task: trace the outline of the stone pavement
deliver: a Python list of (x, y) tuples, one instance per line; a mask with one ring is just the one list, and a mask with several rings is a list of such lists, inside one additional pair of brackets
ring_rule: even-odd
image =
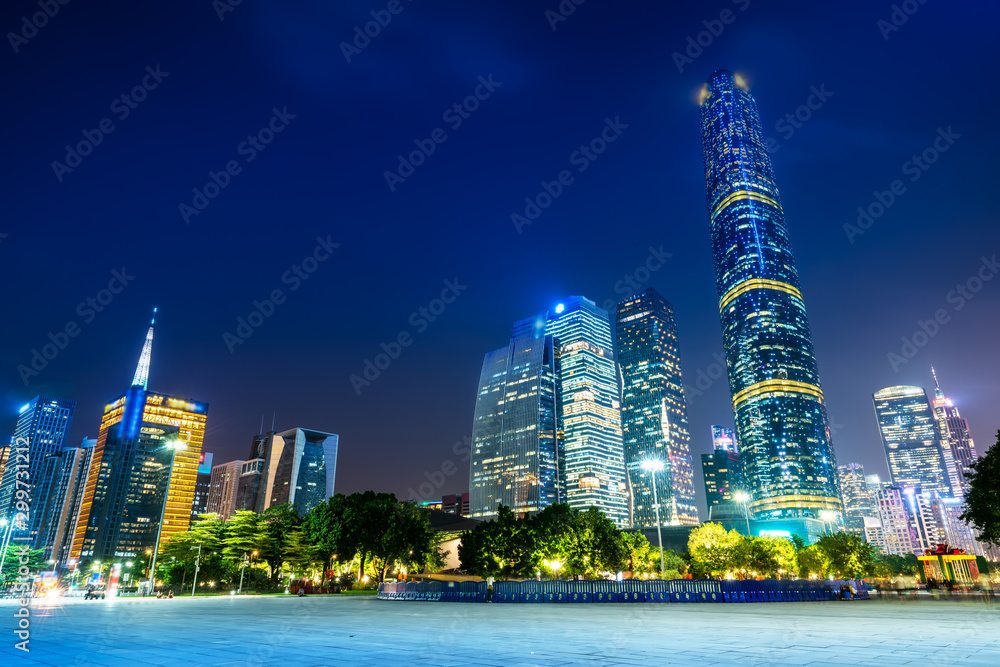
[(0, 601), (0, 665), (55, 665), (69, 667), (135, 665), (309, 666), (318, 665), (606, 665), (643, 663), (657, 665), (827, 665), (1000, 665), (1000, 603), (935, 601), (931, 600), (733, 604), (480, 604), (376, 601), (373, 597), (343, 596), (316, 597), (266, 596), (204, 598), (32, 601), (29, 654), (14, 648), (16, 601)]

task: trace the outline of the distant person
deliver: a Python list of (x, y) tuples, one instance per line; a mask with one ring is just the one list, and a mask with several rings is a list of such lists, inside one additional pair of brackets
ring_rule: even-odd
[(171, 589), (168, 594), (168, 598), (171, 599), (174, 597), (173, 591)]
[(487, 591), (486, 595), (487, 599), (487, 602), (492, 602), (492, 599), (494, 591), (493, 585), (495, 580), (491, 575), (487, 579)]

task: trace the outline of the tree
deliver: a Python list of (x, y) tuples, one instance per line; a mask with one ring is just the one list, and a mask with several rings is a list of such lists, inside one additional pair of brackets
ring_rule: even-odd
[(660, 574), (660, 558), (659, 549), (653, 547), (643, 533), (639, 532), (623, 533), (622, 538), (628, 552), (629, 569), (633, 572), (633, 577), (637, 574)]
[(813, 545), (805, 546), (803, 541), (803, 546), (797, 551), (798, 569), (798, 575), (803, 578), (810, 578), (814, 576), (817, 578), (826, 578), (831, 570), (831, 562), (825, 550), (818, 545)]
[[(496, 519), (479, 523), (473, 530), (464, 532), (458, 549), (458, 553), (462, 569), (469, 573), (483, 577), (506, 577), (531, 576), (535, 562), (535, 537), (531, 519), (518, 519), (509, 507), (501, 505), (498, 509)], [(554, 558), (560, 553), (555, 546), (550, 545), (550, 553)]]
[(255, 551), (259, 552), (267, 535), (267, 530), (261, 519), (261, 515), (249, 510), (237, 510), (226, 524), (222, 544), (222, 552), (227, 559), (242, 562), (244, 556), (249, 556)]
[(966, 508), (960, 518), (973, 526), (979, 534), (979, 540), (1000, 547), (1000, 431), (997, 432), (997, 441), (979, 459), (969, 465), (971, 471), (967, 474), (969, 489), (965, 498)]
[(829, 560), (829, 572), (839, 578), (856, 579), (873, 574), (875, 570), (875, 556), (877, 552), (875, 546), (862, 540), (859, 535), (840, 532), (823, 534), (815, 545), (821, 549)]
[(0, 572), (0, 588), (24, 576), (19, 573), (25, 571), (31, 574), (46, 570), (46, 563), (43, 557), (43, 550), (25, 550), (20, 544), (8, 544), (6, 548), (6, 555), (4, 559), (2, 574)]
[(336, 494), (325, 502), (314, 507), (306, 517), (302, 525), (303, 532), (308, 541), (316, 547), (319, 556), (323, 562), (323, 579), (325, 582), (327, 570), (331, 569), (332, 562), (339, 553), (345, 559), (353, 558), (357, 551), (356, 541), (346, 521), (349, 501), (343, 494)]
[(596, 507), (591, 507), (587, 510), (576, 514), (567, 561), (567, 572), (578, 573), (590, 579), (606, 573), (616, 572), (624, 569), (628, 561), (629, 551), (621, 532), (608, 516)]
[(692, 531), (689, 536), (688, 549), (691, 559), (691, 568), (696, 576), (722, 576), (735, 569), (737, 552), (742, 542), (743, 536), (734, 530), (727, 532), (721, 524), (711, 522), (702, 525)]
[(282, 550), (282, 559), (289, 564), (293, 574), (307, 575), (320, 559), (317, 548), (310, 544), (303, 531), (299, 526), (289, 530), (285, 538)]
[(272, 582), (277, 582), (279, 570), (284, 558), (285, 548), (289, 533), (301, 523), (301, 519), (292, 505), (285, 504), (266, 509), (261, 515), (262, 529), (262, 537), (259, 546), (260, 557), (268, 563), (270, 570)]

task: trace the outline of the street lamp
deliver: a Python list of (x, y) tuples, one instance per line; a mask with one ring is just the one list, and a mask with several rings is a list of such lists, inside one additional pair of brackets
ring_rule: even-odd
[(743, 506), (746, 521), (747, 535), (750, 536), (751, 534), (749, 519), (748, 504), (751, 495), (743, 491), (738, 491), (733, 496), (734, 499)]
[(198, 543), (197, 547), (191, 547), (191, 551), (197, 549), (198, 553), (195, 563), (195, 568), (193, 584), (192, 589), (192, 597), (196, 596), (195, 595), (197, 582), (197, 578), (200, 567), (200, 560), (202, 545)]
[(178, 440), (169, 441), (163, 445), (171, 450), (171, 459), (168, 472), (167, 483), (162, 505), (160, 521), (157, 530), (156, 539), (151, 558), (150, 568), (151, 576), (153, 583), (150, 592), (155, 591), (155, 574), (156, 558), (158, 551), (164, 521), (167, 502), (169, 496), (170, 484), (177, 451), (186, 450), (186, 443)]
[(645, 470), (649, 471), (651, 475), (651, 481), (653, 490), (655, 514), (661, 565), (660, 574), (662, 579), (665, 570), (664, 561), (661, 526), (655, 476), (656, 470), (662, 470), (664, 466), (662, 460), (652, 459), (648, 459), (641, 462), (641, 467)]
[(248, 559), (248, 554), (244, 552), (243, 558), (241, 564), (241, 574), (238, 594), (241, 595), (242, 593), (242, 587), (243, 583), (244, 571), (247, 565)]

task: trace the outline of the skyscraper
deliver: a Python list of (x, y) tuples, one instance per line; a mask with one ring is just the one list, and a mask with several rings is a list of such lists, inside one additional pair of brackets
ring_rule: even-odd
[(536, 325), (537, 317), (514, 323), (510, 343), (505, 347), (487, 354), (484, 359), (475, 408), (470, 469), (470, 517), (486, 520), (496, 515), (498, 504), (510, 507), (518, 514), (536, 512), (559, 501), (559, 455), (561, 434), (559, 424), (559, 349), (552, 336), (545, 333), (544, 320)]
[(865, 527), (864, 518), (875, 516), (876, 514), (866, 480), (863, 466), (859, 463), (849, 463), (838, 466), (838, 474), (845, 507), (845, 524), (847, 531), (863, 536)]
[(751, 496), (750, 509), (756, 519), (818, 519), (823, 512), (843, 512), (823, 392), (820, 383), (805, 307), (770, 158), (766, 150), (755, 101), (739, 75), (720, 70), (710, 77), (701, 95), (700, 109), (706, 188), (719, 306), (732, 400), (744, 468)]
[(873, 398), (875, 411), (892, 481), (896, 486), (913, 488), (918, 487), (924, 492), (936, 492), (942, 496), (952, 496), (951, 482), (941, 445), (937, 423), (924, 389), (913, 386), (893, 386), (875, 392)]
[(898, 555), (913, 553), (919, 549), (916, 531), (903, 493), (900, 488), (889, 483), (882, 483), (876, 491), (873, 499), (880, 523), (876, 526), (873, 522), (866, 522), (866, 540), (880, 546), (884, 553)]
[(711, 454), (701, 454), (703, 474), (706, 493), (706, 502), (710, 511), (712, 507), (724, 503), (736, 503), (735, 495), (739, 492), (746, 491), (746, 483), (739, 453), (717, 447)]
[(204, 514), (208, 512), (208, 500), (211, 484), (211, 480), (213, 453), (206, 453), (202, 452), (200, 463), (198, 469), (192, 503), (191, 514), (191, 520), (195, 521), (200, 514)]
[(235, 512), (237, 508), (239, 481), (245, 460), (237, 460), (214, 466), (211, 471), (210, 487), (206, 509), (207, 513), (217, 514), (224, 520), (228, 520)]
[(652, 287), (619, 303), (617, 308), (616, 351), (622, 382), (621, 418), (624, 456), (632, 503), (632, 527), (645, 528), (656, 526), (651, 473), (641, 467), (643, 462), (652, 459), (663, 463), (663, 469), (655, 474), (656, 488), (655, 498), (659, 503), (659, 517), (662, 525), (697, 525), (698, 517), (695, 496), (686, 400), (683, 390), (678, 337), (672, 306)]
[(543, 321), (545, 333), (553, 336), (560, 348), (561, 426), (563, 432), (562, 455), (559, 461), (564, 501), (572, 507), (584, 510), (594, 505), (621, 527), (629, 523), (617, 370), (609, 315), (591, 300), (576, 296), (567, 299), (541, 315), (538, 321)]
[(958, 409), (950, 399), (941, 390), (936, 373), (932, 367), (931, 371), (935, 384), (935, 398), (933, 402), (935, 417), (938, 422), (940, 432), (943, 440), (947, 439), (950, 457), (953, 464), (953, 470), (948, 471), (957, 496), (959, 492), (964, 496), (967, 491), (968, 482), (966, 476), (969, 467), (978, 457), (967, 420), (960, 415)]
[(43, 559), (56, 561), (56, 568), (64, 565), (68, 557), (78, 518), (80, 503), (96, 441), (84, 438), (82, 447), (65, 448), (59, 453), (47, 457), (40, 484), (45, 487), (35, 498), (37, 526), (34, 548), (43, 550)]
[[(267, 509), (289, 503), (303, 516), (316, 506), (334, 495), (334, 491), (339, 435), (302, 428), (294, 428), (274, 435), (268, 440), (268, 447), (263, 464), (257, 511), (262, 512)], [(232, 481), (234, 487), (239, 484), (237, 479)], [(243, 468), (237, 467), (236, 472), (241, 473)]]
[(720, 449), (738, 454), (738, 446), (734, 430), (716, 425), (711, 425), (713, 448), (717, 450)]
[[(188, 529), (206, 425), (207, 403), (147, 390), (153, 332), (152, 322), (144, 343), (131, 388), (105, 406), (84, 494), (71, 553), (71, 564), (75, 566), (81, 558), (106, 559), (134, 556), (154, 544), (161, 513), (165, 510), (160, 546), (175, 535)], [(175, 443), (182, 443), (184, 448), (174, 449)]]

